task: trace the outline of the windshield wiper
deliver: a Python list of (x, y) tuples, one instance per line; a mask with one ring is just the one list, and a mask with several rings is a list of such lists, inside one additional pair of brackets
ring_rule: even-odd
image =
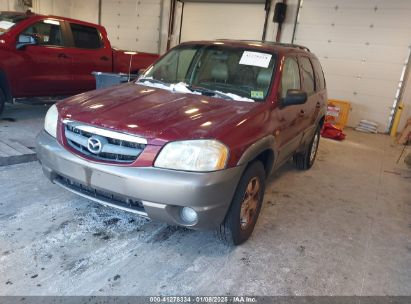
[(216, 95), (222, 98), (227, 99), (233, 100), (233, 98), (227, 94), (225, 93), (214, 90), (209, 89), (202, 87), (188, 85), (187, 88), (192, 91), (196, 91), (202, 93), (203, 95), (210, 96), (214, 96)]
[(155, 79), (151, 78), (141, 78), (136, 81), (139, 83), (147, 81), (152, 83), (159, 84), (166, 86), (170, 86), (170, 85), (160, 80)]

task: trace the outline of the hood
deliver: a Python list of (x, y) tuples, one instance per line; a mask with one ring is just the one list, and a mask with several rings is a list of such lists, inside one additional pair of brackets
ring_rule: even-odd
[(255, 103), (222, 99), (199, 95), (178, 93), (131, 83), (102, 90), (92, 91), (75, 96), (60, 102), (58, 106), (61, 118), (74, 120), (101, 127), (129, 133), (144, 137), (152, 144), (176, 140), (210, 138), (220, 138), (230, 125), (234, 125), (243, 120), (248, 113), (258, 105)]

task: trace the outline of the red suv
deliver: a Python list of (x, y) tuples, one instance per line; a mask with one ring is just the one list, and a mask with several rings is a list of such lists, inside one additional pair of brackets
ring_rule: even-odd
[(166, 53), (135, 82), (86, 93), (67, 99), (51, 107), (46, 116), (44, 129), (37, 138), (37, 154), (47, 178), (64, 188), (102, 204), (131, 212), (148, 218), (195, 229), (217, 229), (223, 239), (233, 244), (240, 244), (248, 239), (254, 228), (262, 205), (266, 177), (293, 156), (298, 169), (310, 169), (315, 159), (326, 110), (327, 95), (323, 73), (318, 59), (307, 49), (301, 46), (252, 41), (219, 40), (183, 43)]

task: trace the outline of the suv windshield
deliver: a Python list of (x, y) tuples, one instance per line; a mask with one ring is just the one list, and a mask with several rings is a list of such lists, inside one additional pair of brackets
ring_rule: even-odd
[(252, 49), (225, 46), (221, 44), (212, 45), (186, 45), (173, 49), (139, 78), (138, 83), (185, 93), (199, 94), (228, 99), (247, 101), (261, 101), (265, 99), (270, 87), (276, 56), (273, 54)]
[(21, 21), (27, 18), (28, 17), (24, 14), (20, 13), (4, 12), (0, 12), (0, 35), (4, 34), (6, 32), (15, 25)]

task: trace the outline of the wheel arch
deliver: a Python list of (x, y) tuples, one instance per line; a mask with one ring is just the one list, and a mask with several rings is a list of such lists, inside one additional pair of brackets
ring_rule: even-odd
[(275, 140), (274, 136), (270, 135), (259, 140), (246, 149), (237, 164), (240, 165), (245, 165), (250, 163), (253, 161), (257, 160), (261, 161), (264, 167), (266, 174), (266, 178), (270, 175), (274, 166), (274, 162), (276, 158), (275, 147)]

